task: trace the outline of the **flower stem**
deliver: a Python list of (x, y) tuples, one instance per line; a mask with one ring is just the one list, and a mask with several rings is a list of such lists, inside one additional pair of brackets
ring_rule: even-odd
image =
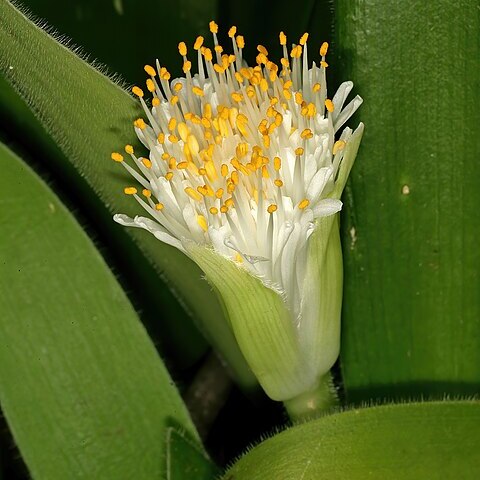
[(302, 394), (289, 400), (284, 402), (285, 407), (291, 420), (295, 422), (297, 421), (309, 419), (317, 417), (325, 413), (339, 405), (339, 399), (330, 372), (320, 378), (317, 388)]

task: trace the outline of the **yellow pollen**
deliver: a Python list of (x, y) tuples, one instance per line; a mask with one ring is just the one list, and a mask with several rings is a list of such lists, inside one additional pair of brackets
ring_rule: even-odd
[(177, 164), (176, 159), (173, 157), (171, 157), (168, 161), (169, 168), (172, 170), (174, 170), (176, 168)]
[(142, 158), (141, 160), (144, 166), (149, 169), (152, 167), (152, 164), (150, 160), (146, 158)]
[(155, 108), (156, 107), (160, 105), (160, 99), (158, 97), (154, 97), (152, 100), (152, 104)]
[(178, 82), (173, 86), (173, 90), (178, 93), (179, 92), (182, 90), (183, 86), (183, 84), (179, 82)]
[(234, 101), (239, 103), (239, 102), (243, 101), (243, 95), (237, 92), (235, 92), (231, 94), (231, 96)]
[(333, 147), (333, 153), (334, 155), (340, 151), (346, 146), (346, 142), (342, 140), (337, 140), (339, 141), (336, 141)]
[(227, 213), (228, 211), (228, 207), (224, 205), (222, 205), (220, 209), (220, 212), (223, 213)]
[(325, 101), (325, 107), (327, 108), (328, 112), (333, 112), (334, 110), (334, 105), (332, 101), (333, 100), (327, 99)]
[(162, 67), (160, 71), (160, 77), (162, 80), (166, 80), (166, 81), (170, 80), (171, 76), (171, 75), (165, 67)]
[(173, 178), (173, 172), (167, 172), (165, 175), (165, 179), (169, 181)]
[(199, 50), (202, 46), (204, 41), (204, 38), (202, 36), (198, 36), (194, 44), (194, 48), (195, 50)]
[(155, 205), (155, 209), (158, 211), (163, 210), (164, 206), (163, 203), (158, 203)]
[(149, 65), (145, 65), (144, 68), (145, 72), (149, 75), (153, 77), (156, 76), (156, 71), (153, 67)]
[(166, 152), (164, 152), (161, 156), (162, 159), (164, 160), (168, 160), (170, 158), (170, 154)]
[(216, 52), (221, 54), (223, 51), (223, 47), (220, 45), (216, 45), (214, 48), (214, 49)]
[(133, 195), (137, 194), (137, 189), (134, 187), (128, 187), (124, 188), (124, 193), (127, 195)]
[(229, 170), (227, 165), (226, 164), (222, 164), (221, 167), (221, 174), (223, 177), (227, 177), (228, 175)]
[(185, 61), (182, 68), (184, 73), (186, 73), (190, 71), (192, 66), (191, 62), (187, 60), (188, 61)]
[(245, 46), (245, 41), (243, 36), (239, 35), (236, 37), (236, 41), (238, 48), (243, 49)]
[(172, 105), (176, 105), (178, 103), (179, 99), (180, 98), (176, 95), (174, 95), (173, 97), (172, 95), (170, 102)]
[(328, 50), (329, 44), (327, 42), (323, 42), (320, 48), (320, 54), (322, 57), (326, 55)]
[(206, 61), (212, 61), (213, 57), (211, 50), (209, 48), (205, 48), (204, 53), (203, 51), (204, 55)]
[(283, 31), (281, 33), (280, 31), (279, 38), (280, 43), (283, 47), (284, 44), (285, 46), (287, 42), (287, 38)]
[(188, 162), (184, 161), (179, 163), (178, 162), (177, 167), (179, 169), (184, 169), (188, 168)]
[(233, 38), (235, 35), (237, 31), (237, 27), (236, 26), (232, 26), (229, 30), (228, 32), (228, 36), (231, 38)]
[(187, 48), (185, 42), (181, 42), (178, 44), (178, 48), (180, 55), (185, 56), (187, 55)]
[(177, 124), (177, 120), (173, 117), (169, 120), (168, 124), (168, 128), (171, 132), (175, 130)]
[(204, 95), (204, 91), (199, 87), (195, 86), (193, 87), (192, 88), (192, 92), (196, 95), (200, 97), (203, 97)]
[(128, 154), (133, 154), (134, 152), (133, 146), (131, 145), (126, 145), (125, 148), (125, 152)]
[(134, 125), (135, 127), (140, 129), (143, 130), (146, 128), (146, 125), (143, 119), (140, 118), (134, 121)]
[(197, 218), (197, 222), (204, 232), (207, 232), (208, 228), (208, 224), (204, 216), (202, 215), (198, 215)]
[(300, 39), (299, 41), (300, 45), (304, 46), (306, 43), (308, 39), (309, 34), (308, 33), (304, 33)]
[(281, 167), (281, 160), (278, 156), (274, 158), (274, 169), (277, 171), (279, 171)]
[(152, 192), (148, 189), (144, 189), (143, 188), (142, 193), (146, 198), (150, 198), (152, 194)]
[(300, 58), (302, 53), (302, 46), (300, 45), (296, 45), (296, 46), (292, 48), (290, 55), (293, 58)]
[(147, 79), (146, 84), (147, 88), (149, 92), (154, 92), (155, 90), (155, 85), (152, 79)]
[(283, 181), (279, 179), (276, 179), (274, 182), (274, 184), (278, 187), (282, 187), (283, 185)]
[(303, 210), (304, 209), (310, 204), (310, 201), (308, 199), (304, 199), (298, 204), (298, 208)]
[(184, 190), (187, 195), (194, 200), (199, 201), (202, 199), (202, 195), (195, 190), (191, 187), (186, 187)]
[(312, 88), (312, 91), (315, 93), (319, 91), (320, 91), (321, 87), (321, 85), (319, 83), (315, 83)]
[(224, 194), (224, 190), (223, 188), (219, 188), (215, 193), (216, 198), (220, 199), (223, 195)]
[(218, 26), (215, 21), (213, 21), (213, 20), (209, 22), (209, 26), (211, 34), (212, 33), (218, 33)]
[(324, 61), (320, 61), (320, 66), (324, 68), (327, 68), (328, 67), (328, 63)]
[(299, 156), (303, 155), (304, 151), (304, 149), (300, 147), (299, 147), (295, 149), (295, 153), (298, 157)]
[(157, 139), (160, 144), (163, 144), (165, 140), (165, 134), (162, 132), (158, 134)]
[(214, 215), (218, 214), (218, 209), (215, 207), (211, 207), (209, 210), (210, 213)]
[(267, 168), (264, 164), (262, 167), (262, 177), (265, 178), (270, 178), (270, 176)]
[(267, 211), (269, 214), (273, 214), (278, 208), (276, 204), (272, 204), (268, 206)]
[(203, 176), (207, 175), (207, 171), (204, 167), (198, 169), (198, 174), (202, 176)]
[(238, 185), (239, 181), (238, 171), (233, 171), (231, 175), (231, 179), (234, 185)]
[(225, 202), (225, 206), (228, 208), (232, 207), (234, 204), (233, 198), (228, 198)]
[(301, 138), (305, 139), (309, 139), (313, 137), (313, 134), (311, 130), (307, 128), (308, 129), (304, 129), (301, 134)]
[(121, 154), (117, 152), (113, 152), (111, 155), (111, 159), (117, 162), (122, 162), (124, 158)]
[(257, 50), (262, 54), (266, 56), (268, 56), (268, 52), (266, 48), (262, 45), (257, 45)]

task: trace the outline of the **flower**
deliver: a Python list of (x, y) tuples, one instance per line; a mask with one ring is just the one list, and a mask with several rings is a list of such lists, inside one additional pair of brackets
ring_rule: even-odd
[[(233, 272), (247, 273), (258, 281), (258, 290), (267, 290), (278, 298), (293, 329), (294, 343), (298, 344), (297, 330), (310, 322), (305, 320), (305, 291), (311, 291), (307, 284), (317, 273), (309, 273), (310, 243), (322, 220), (331, 217), (323, 226), (325, 252), (335, 216), (342, 206), (340, 197), (354, 157), (347, 161), (346, 156), (352, 139), (361, 136), (362, 125), (356, 134), (346, 127), (336, 141), (334, 137), (363, 101), (359, 96), (343, 106), (354, 84), (345, 81), (331, 99), (327, 97), (326, 78), (328, 43), (321, 44), (319, 65), (308, 66), (307, 33), (288, 51), (285, 33), (279, 33), (283, 54), (279, 65), (269, 60), (267, 48), (259, 44), (255, 67), (249, 67), (243, 57), (244, 39), (232, 26), (227, 33), (232, 40), (233, 54), (225, 53), (217, 38), (218, 26), (213, 20), (210, 24), (214, 45), (213, 51), (204, 45), (204, 37), (198, 37), (193, 47), (197, 55), (198, 73), (192, 75), (185, 42), (178, 45), (185, 77), (170, 81), (170, 73), (157, 62), (156, 68), (146, 64), (147, 89), (152, 95), (151, 108), (146, 104), (144, 90), (136, 86), (132, 89), (142, 104), (146, 119), (139, 118), (133, 122), (137, 136), (150, 153), (148, 158), (136, 156), (131, 144), (124, 148), (137, 168), (130, 166), (119, 152), (112, 153), (112, 159), (121, 163), (142, 187), (142, 195), (133, 185), (124, 189), (125, 194), (133, 196), (149, 215), (132, 218), (117, 213), (114, 218), (121, 225), (144, 228), (160, 240), (186, 253), (206, 271), (207, 277), (220, 292), (223, 286), (222, 274), (233, 267)], [(276, 400), (298, 394), (268, 385), (248, 351), (239, 341), (247, 360), (267, 392)], [(338, 355), (337, 345), (328, 361), (327, 372)], [(208, 266), (221, 261), (215, 272)], [(231, 325), (238, 340), (238, 325)], [(302, 345), (294, 347), (303, 356)], [(226, 307), (232, 323), (232, 311)], [(320, 374), (315, 368), (312, 378)]]

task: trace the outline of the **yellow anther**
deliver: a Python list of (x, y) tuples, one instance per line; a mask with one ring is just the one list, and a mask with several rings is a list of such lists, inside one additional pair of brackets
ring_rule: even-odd
[(216, 198), (220, 199), (223, 195), (224, 194), (224, 190), (223, 188), (219, 188), (215, 193)]
[(170, 154), (166, 152), (164, 152), (161, 156), (162, 159), (164, 160), (168, 160), (170, 158)]
[(311, 130), (307, 128), (308, 129), (304, 129), (301, 133), (301, 138), (305, 139), (309, 139), (313, 137), (313, 134)]
[(171, 134), (168, 136), (168, 140), (172, 143), (177, 143), (179, 140), (177, 136), (173, 134)]
[(164, 206), (162, 203), (158, 203), (155, 205), (155, 209), (158, 211), (163, 210)]
[(188, 167), (188, 162), (184, 161), (179, 163), (178, 162), (177, 167), (179, 169), (187, 169)]
[(290, 55), (293, 58), (300, 58), (302, 53), (302, 46), (300, 45), (296, 45), (296, 46), (292, 48)]
[(183, 87), (183, 84), (181, 82), (177, 82), (173, 87), (173, 90), (177, 93), (181, 91)]
[(301, 92), (295, 92), (295, 102), (299, 105), (301, 105), (303, 102), (303, 96)]
[(134, 125), (135, 127), (140, 129), (143, 130), (146, 128), (146, 124), (142, 118), (140, 118), (134, 121)]
[(229, 30), (228, 32), (228, 36), (231, 38), (233, 38), (235, 35), (237, 31), (237, 27), (236, 26), (232, 26)]
[(190, 72), (192, 64), (191, 63), (188, 59), (187, 61), (185, 61), (182, 68), (184, 73)]
[(209, 48), (205, 48), (204, 53), (203, 51), (204, 55), (206, 61), (212, 61), (213, 57), (211, 50)]
[(176, 95), (174, 95), (173, 97), (172, 95), (170, 102), (172, 105), (176, 105), (178, 103), (179, 99), (180, 98)]
[(233, 206), (234, 204), (233, 198), (227, 198), (225, 202), (225, 206), (229, 208)]
[(111, 155), (111, 159), (117, 162), (122, 162), (124, 159), (123, 155), (117, 152), (113, 152)]
[(312, 88), (312, 91), (315, 93), (319, 91), (320, 91), (321, 87), (321, 85), (319, 83), (315, 83)]
[(266, 148), (269, 148), (270, 146), (270, 139), (269, 135), (264, 134), (262, 138), (263, 138), (263, 143)]
[(323, 42), (320, 48), (320, 54), (322, 57), (326, 55), (328, 50), (329, 45), (328, 42)]
[(214, 49), (216, 52), (221, 54), (223, 51), (223, 47), (220, 45), (216, 45), (214, 48)]
[(147, 88), (149, 92), (154, 92), (155, 90), (155, 85), (152, 79), (147, 79), (146, 84)]
[(157, 139), (160, 144), (163, 144), (165, 140), (165, 134), (162, 132), (158, 134)]
[(244, 79), (242, 75), (241, 76), (240, 72), (235, 72), (235, 77), (238, 83), (241, 84), (243, 83)]
[(336, 141), (333, 147), (333, 155), (334, 155), (340, 151), (343, 150), (346, 145), (346, 142), (343, 140), (340, 140)]
[(134, 187), (128, 187), (124, 188), (124, 193), (127, 195), (133, 195), (137, 194), (137, 189)]
[(160, 70), (160, 77), (162, 80), (166, 80), (166, 81), (170, 80), (171, 76), (171, 75), (165, 67), (162, 67)]
[(178, 44), (178, 48), (180, 55), (185, 56), (187, 55), (187, 48), (185, 42), (181, 42)]
[(196, 136), (192, 135), (188, 135), (187, 140), (187, 144), (190, 151), (192, 155), (198, 155), (200, 149), (199, 146)]
[(262, 177), (265, 178), (270, 178), (270, 176), (267, 168), (266, 165), (263, 165), (262, 168)]
[(235, 255), (234, 260), (238, 263), (243, 263), (243, 259), (241, 255), (237, 252)]
[(243, 101), (243, 95), (237, 92), (235, 92), (231, 94), (232, 99), (236, 102), (240, 102)]
[(160, 99), (158, 97), (154, 97), (152, 100), (152, 106), (156, 107), (160, 105)]
[(257, 45), (257, 50), (262, 54), (266, 56), (268, 56), (268, 52), (266, 48), (262, 45)]
[(292, 98), (292, 94), (289, 90), (285, 89), (283, 90), (283, 94), (286, 100), (290, 100)]
[(221, 167), (221, 174), (224, 178), (228, 176), (229, 170), (227, 165), (226, 164), (222, 164)]
[(144, 189), (143, 188), (142, 193), (146, 198), (150, 198), (152, 194), (152, 192), (148, 189)]
[(227, 213), (228, 211), (228, 207), (226, 205), (222, 205), (220, 209), (220, 212), (223, 213)]
[(272, 204), (268, 206), (267, 211), (269, 214), (273, 214), (278, 208), (276, 204)]
[[(182, 141), (186, 142), (189, 134), (189, 129), (185, 123), (184, 122), (180, 122), (179, 124), (178, 122), (178, 132)], [(169, 121), (171, 122), (173, 119), (173, 118)], [(170, 122), (169, 124), (169, 129), (170, 127)]]
[(204, 41), (204, 38), (202, 36), (198, 36), (194, 44), (194, 48), (195, 50), (199, 50), (202, 46)]
[(172, 179), (174, 174), (172, 173), (174, 172), (167, 172), (165, 175), (165, 179), (169, 181)]
[(328, 112), (333, 112), (334, 110), (334, 105), (332, 101), (333, 100), (327, 99), (325, 101), (325, 107), (327, 108)]
[(304, 149), (300, 147), (299, 147), (295, 149), (295, 153), (298, 157), (299, 156), (303, 155), (304, 151)]
[(274, 182), (274, 184), (278, 187), (282, 187), (283, 185), (283, 181), (279, 179), (276, 179)]
[(256, 58), (256, 60), (257, 64), (261, 65), (262, 64), (266, 64), (268, 60), (267, 61), (267, 57), (262, 53), (259, 53)]
[(218, 73), (222, 73), (226, 70), (225, 69), (224, 67), (219, 65), (220, 64), (215, 63), (214, 66), (214, 70)]
[(145, 65), (144, 68), (145, 72), (149, 75), (153, 77), (156, 76), (156, 71), (153, 67), (149, 65)]
[(128, 154), (133, 154), (134, 152), (133, 146), (131, 145), (126, 145), (125, 148), (125, 152)]
[(209, 22), (209, 26), (211, 34), (212, 33), (218, 33), (218, 26), (215, 21), (213, 21), (213, 20)]
[(168, 165), (170, 170), (174, 170), (177, 166), (177, 163), (175, 158), (174, 157), (170, 157), (172, 158), (168, 159)]
[(238, 48), (243, 49), (245, 46), (245, 41), (243, 36), (242, 35), (238, 35), (236, 38), (236, 41)]
[(176, 118), (173, 117), (169, 120), (168, 125), (168, 130), (171, 132), (175, 130), (177, 123), (177, 122)]
[(306, 43), (308, 39), (309, 34), (308, 33), (304, 33), (300, 39), (299, 41), (300, 45), (304, 46)]
[(233, 171), (231, 175), (231, 179), (234, 185), (238, 185), (239, 181), (239, 176), (237, 171)]
[(264, 78), (262, 78), (260, 82), (260, 89), (264, 92), (268, 91), (268, 83), (266, 79)]
[(202, 199), (202, 195), (195, 190), (191, 187), (186, 187), (184, 190), (187, 195), (194, 200), (199, 201)]
[(208, 175), (207, 174), (207, 170), (204, 168), (202, 167), (198, 169), (198, 174), (202, 176)]
[(275, 115), (274, 124), (278, 127), (282, 124), (283, 120), (283, 116), (279, 113), (278, 113)]
[(320, 65), (322, 68), (326, 68), (328, 67), (328, 63), (324, 61), (320, 61)]
[(197, 218), (197, 222), (200, 227), (201, 227), (206, 233), (208, 229), (208, 225), (207, 221), (203, 215), (198, 215)]
[(152, 164), (150, 160), (146, 158), (142, 158), (141, 161), (144, 166), (148, 169), (150, 169), (152, 166)]
[(219, 214), (218, 213), (218, 209), (215, 207), (211, 207), (209, 210), (209, 212), (213, 215)]
[(287, 41), (287, 38), (283, 31), (281, 31), (279, 35), (279, 39), (281, 46), (286, 45)]
[(203, 97), (204, 95), (204, 91), (199, 87), (195, 86), (193, 87), (192, 88), (192, 92), (196, 95), (200, 97)]
[(279, 171), (281, 167), (281, 160), (278, 156), (274, 158), (274, 169), (277, 171)]
[(280, 60), (281, 63), (284, 68), (288, 68), (290, 64), (288, 59), (284, 57), (283, 56)]
[(309, 206), (310, 202), (308, 199), (304, 199), (298, 204), (298, 208), (303, 210), (304, 209)]

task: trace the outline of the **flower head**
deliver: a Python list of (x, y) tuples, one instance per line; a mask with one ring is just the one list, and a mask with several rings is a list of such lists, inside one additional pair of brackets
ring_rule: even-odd
[(363, 101), (358, 96), (344, 106), (353, 85), (350, 81), (342, 84), (333, 98), (329, 98), (326, 87), (327, 43), (320, 45), (319, 64), (308, 65), (307, 33), (288, 51), (286, 35), (280, 32), (280, 42), (283, 53), (279, 63), (273, 63), (265, 46), (258, 45), (255, 67), (249, 67), (243, 57), (244, 39), (233, 26), (228, 33), (232, 41), (232, 53), (228, 54), (218, 42), (216, 22), (210, 22), (210, 29), (213, 35), (213, 49), (205, 47), (203, 37), (197, 37), (192, 53), (197, 57), (198, 73), (193, 74), (187, 47), (183, 41), (177, 46), (182, 57), (185, 77), (171, 80), (169, 71), (157, 62), (156, 67), (144, 66), (148, 77), (146, 88), (152, 94), (151, 107), (146, 103), (144, 90), (136, 86), (133, 90), (143, 106), (145, 117), (134, 120), (136, 135), (149, 151), (149, 157), (138, 157), (129, 144), (124, 148), (136, 167), (129, 166), (121, 153), (112, 153), (112, 159), (121, 163), (143, 188), (141, 194), (136, 187), (125, 187), (125, 194), (134, 196), (150, 217), (116, 215), (115, 220), (124, 225), (144, 228), (161, 240), (194, 257), (189, 245), (206, 246), (251, 274), (282, 298), (294, 326), (302, 321), (302, 294), (308, 274), (309, 241), (320, 219), (334, 214), (341, 209), (340, 196), (351, 165), (343, 159), (353, 132), (346, 127), (336, 141), (336, 134)]

